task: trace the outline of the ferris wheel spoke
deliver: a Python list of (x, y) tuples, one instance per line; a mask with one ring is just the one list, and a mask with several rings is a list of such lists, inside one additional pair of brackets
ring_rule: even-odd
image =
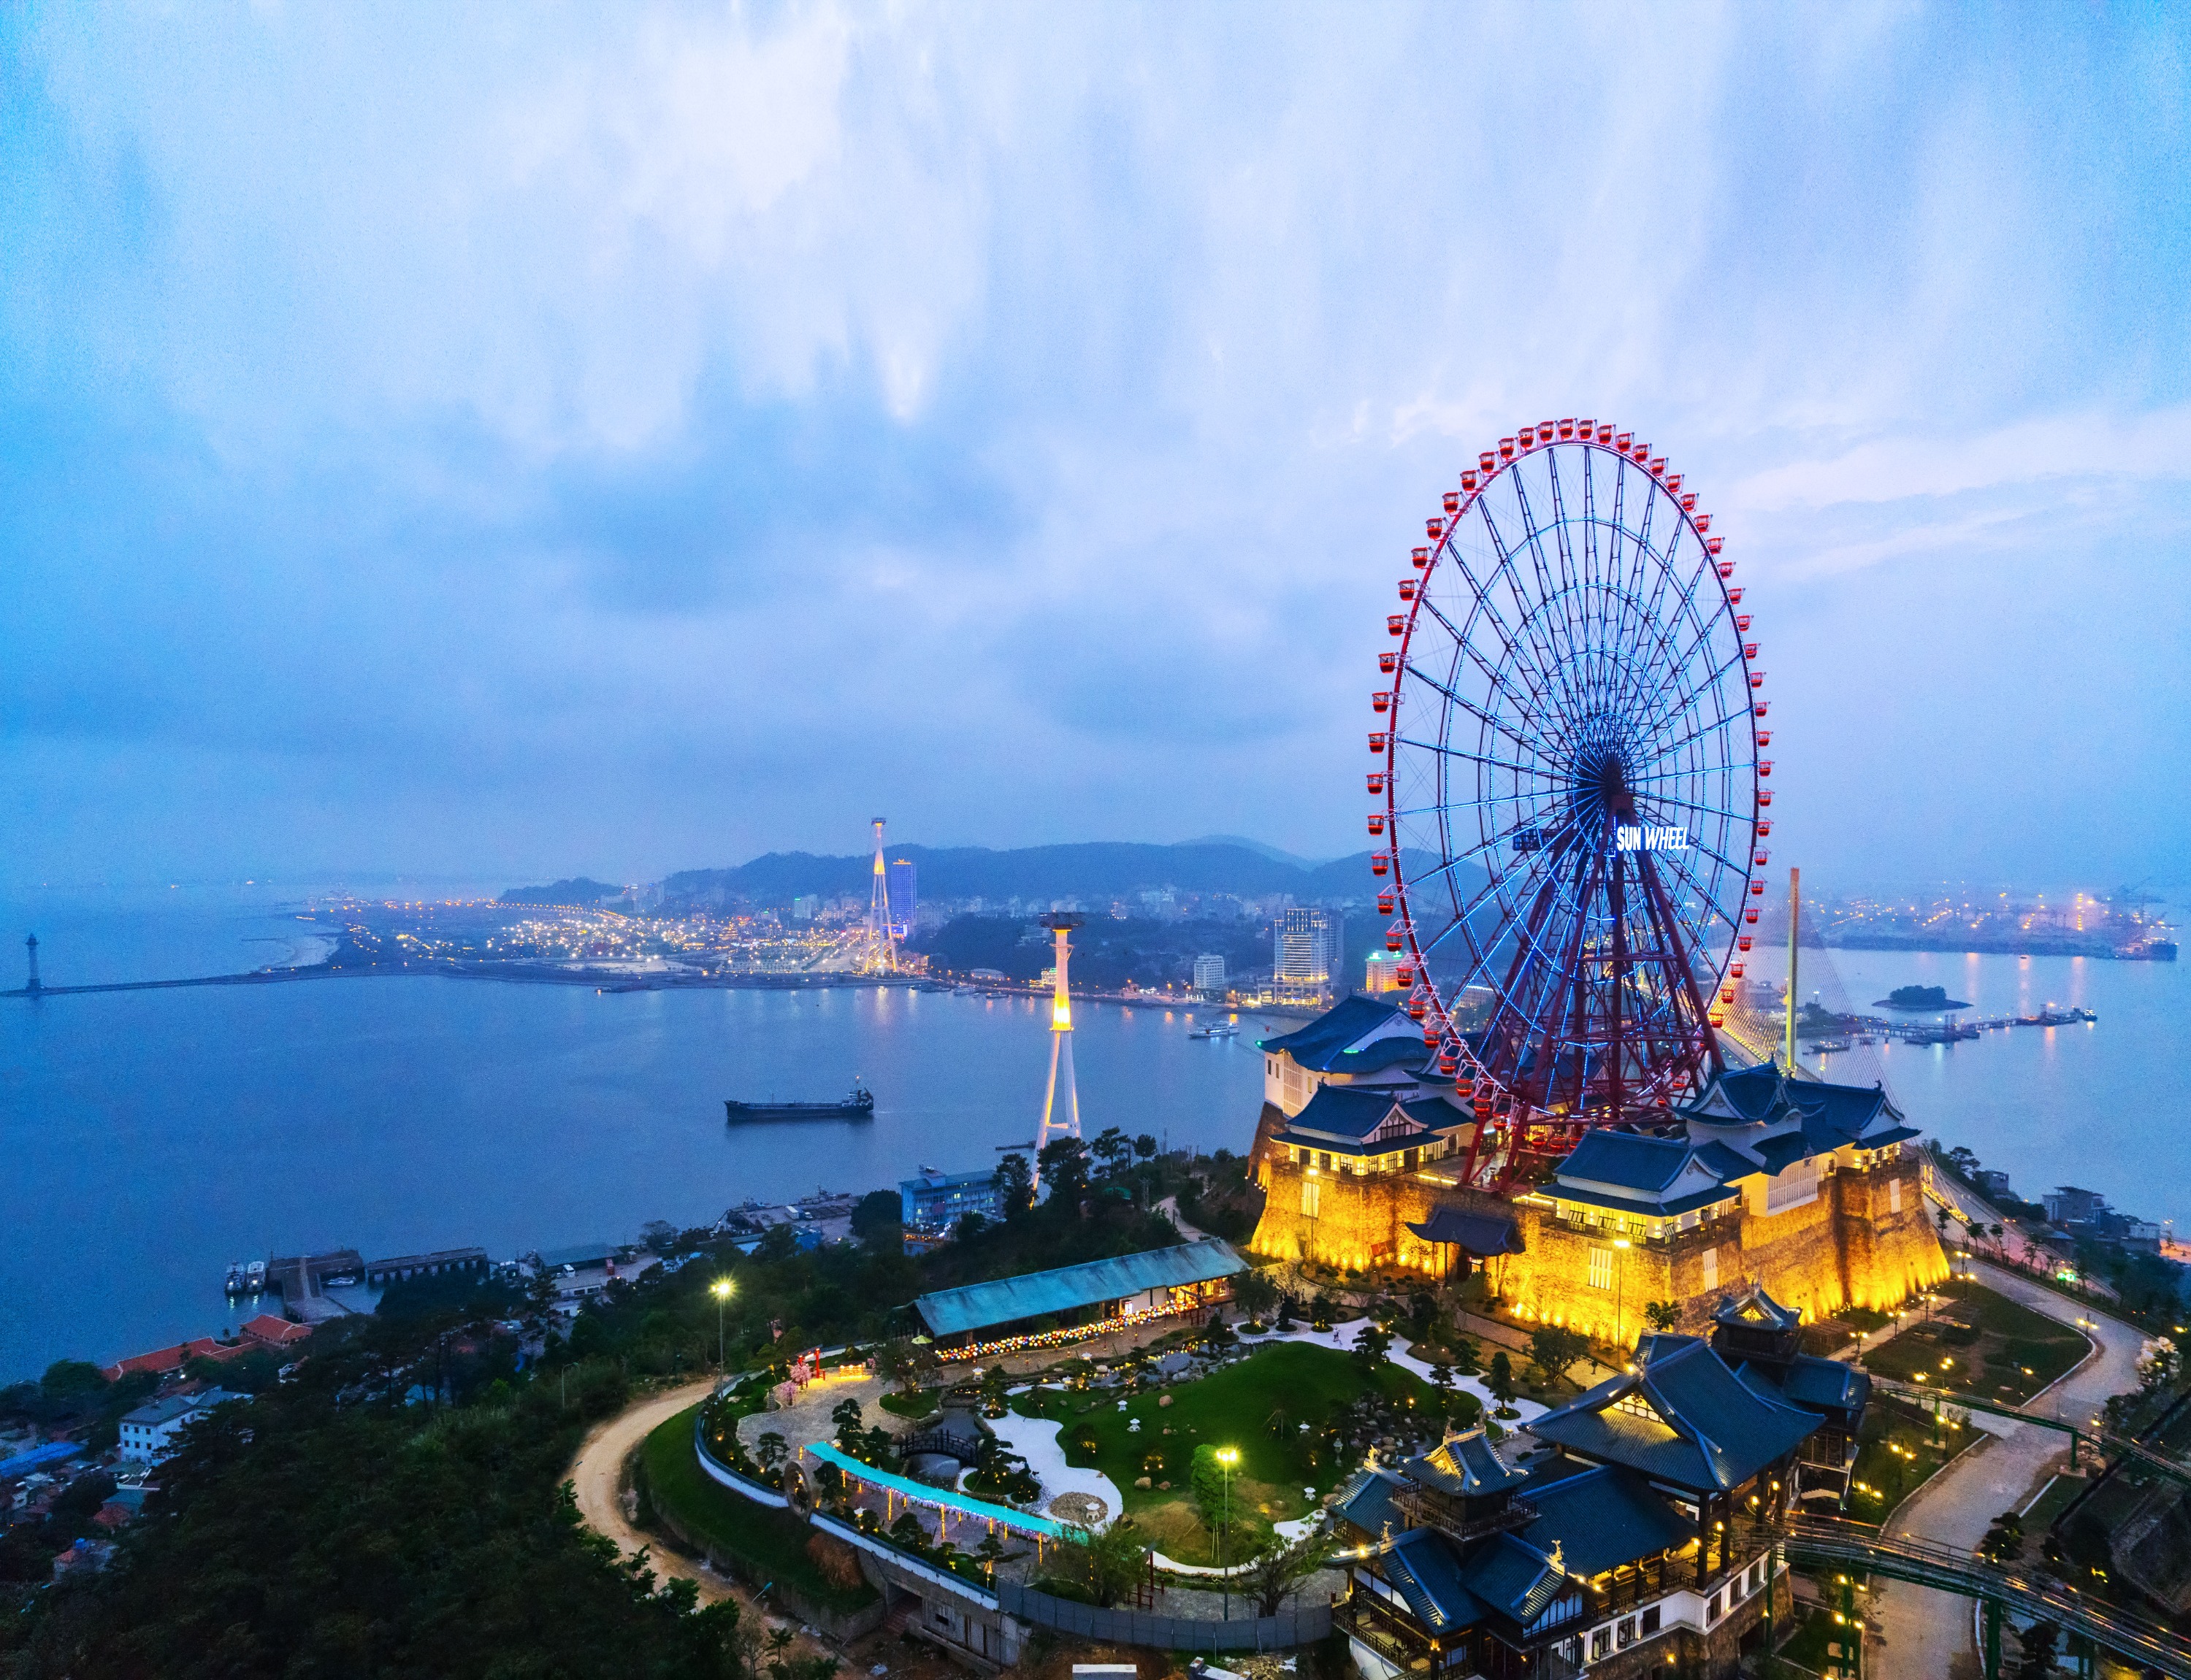
[[(1514, 552), (1500, 535), (1488, 502), (1477, 502), (1478, 518), (1499, 559), (1495, 575), (1507, 578), (1507, 586), (1518, 598), (1542, 600), (1546, 593), (1540, 566), (1539, 570), (1539, 591), (1532, 597), (1521, 587), (1521, 578), (1514, 565)], [(1557, 650), (1548, 646), (1536, 631), (1530, 629), (1525, 619), (1523, 628), (1528, 632), (1532, 648), (1538, 656), (1537, 664), (1550, 686), (1560, 666)], [(1518, 496), (1521, 484), (1517, 474), (1514, 484)]]
[[(1543, 700), (1534, 689), (1525, 694), (1515, 689), (1500, 669), (1486, 660), (1482, 653), (1429, 595), (1426, 594), (1418, 596), (1420, 604), (1454, 639), (1456, 647), (1481, 672), (1487, 682), (1515, 703), (1520, 711), (1541, 710)], [(1511, 648), (1514, 645), (1510, 640), (1505, 644)]]
[(1450, 703), (1465, 712), (1487, 727), (1504, 735), (1523, 751), (1538, 751), (1534, 741), (1497, 714), (1487, 712), (1471, 700), (1410, 661), (1404, 668), (1436, 691)]

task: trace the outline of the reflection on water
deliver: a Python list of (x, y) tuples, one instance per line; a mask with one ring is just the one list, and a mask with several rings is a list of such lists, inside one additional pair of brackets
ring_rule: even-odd
[[(2010, 1028), (1950, 1045), (1915, 1047), (1893, 1042), (1813, 1063), (1827, 1079), (1865, 1083), (1880, 1077), (1914, 1124), (1950, 1145), (1969, 1146), (1989, 1166), (2009, 1171), (2017, 1192), (2031, 1200), (2057, 1184), (2070, 1182), (2104, 1192), (2111, 1203), (2148, 1217), (2191, 1225), (2185, 1171), (2191, 1162), (2191, 1042), (2184, 965), (2097, 959), (1835, 950), (1828, 954), (1844, 994), (1861, 1013), (1899, 985), (1938, 985), (1971, 1005), (1966, 1019), (2036, 1014), (2047, 1004), (2089, 1009), (2100, 1018), (2095, 1024)], [(1804, 995), (1812, 993), (1814, 952), (1805, 951)]]

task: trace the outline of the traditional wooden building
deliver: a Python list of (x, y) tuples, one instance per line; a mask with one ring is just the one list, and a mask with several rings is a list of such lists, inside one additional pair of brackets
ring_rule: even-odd
[(1516, 1459), (1475, 1430), (1395, 1467), (1367, 1469), (1343, 1493), (1338, 1507), (1354, 1544), (1349, 1592), (1338, 1612), (1363, 1671), (1375, 1680), (1417, 1676), (1529, 1680), (1585, 1671), (1620, 1680), (1653, 1671), (1730, 1677), (1777, 1587), (1778, 1615), (1789, 1608), (1773, 1526), (1800, 1496), (1827, 1415), (1786, 1399), (1697, 1337), (1654, 1334), (1637, 1343), (1634, 1368), (1536, 1421), (1521, 1439), (1536, 1444)]

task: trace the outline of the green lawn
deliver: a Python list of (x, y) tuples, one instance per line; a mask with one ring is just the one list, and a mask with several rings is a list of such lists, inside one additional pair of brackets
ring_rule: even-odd
[(693, 1445), (694, 1408), (679, 1413), (650, 1433), (642, 1450), (649, 1496), (655, 1505), (671, 1513), (686, 1533), (740, 1559), (755, 1581), (780, 1581), (814, 1602), (840, 1611), (856, 1609), (874, 1598), (874, 1590), (863, 1584), (855, 1592), (838, 1587), (821, 1575), (805, 1549), (812, 1531), (789, 1512), (762, 1507), (734, 1493), (707, 1476), (698, 1467)]
[(1960, 1429), (1944, 1426), (1936, 1428), (1931, 1417), (1912, 1405), (1875, 1398), (1860, 1441), (1847, 1508), (1849, 1517), (1865, 1523), (1882, 1524), (1896, 1507), (1952, 1456), (1972, 1442), (1976, 1435), (1967, 1424)]
[(1975, 1284), (1936, 1308), (1929, 1323), (1921, 1320), (1864, 1357), (1865, 1367), (1881, 1376), (1966, 1393), (2018, 1405), (2062, 1376), (2086, 1356), (2088, 1344), (2076, 1330)]
[[(1400, 1367), (1383, 1364), (1371, 1380), (1347, 1353), (1300, 1343), (1281, 1343), (1258, 1348), (1246, 1359), (1198, 1382), (1134, 1395), (1121, 1411), (1114, 1396), (1098, 1390), (1037, 1389), (1013, 1399), (1021, 1414), (1057, 1419), (1068, 1463), (1099, 1469), (1123, 1490), (1129, 1512), (1165, 1554), (1187, 1564), (1215, 1561), (1215, 1537), (1200, 1523), (1187, 1487), (1194, 1450), (1200, 1444), (1237, 1447), (1242, 1456), (1234, 1484), (1238, 1530), (1227, 1542), (1232, 1557), (1243, 1555), (1274, 1522), (1301, 1517), (1355, 1465), (1353, 1456), (1341, 1465), (1323, 1433), (1338, 1407), (1357, 1402), (1372, 1391), (1397, 1416), (1432, 1415), (1437, 1391)], [(1472, 1395), (1456, 1394), (1456, 1416), (1473, 1422), (1477, 1409)], [(1133, 1484), (1146, 1475), (1153, 1484), (1146, 1490)]]
[(879, 1403), (883, 1410), (900, 1416), (915, 1420), (925, 1418), (937, 1410), (942, 1390), (938, 1388), (925, 1388), (907, 1394), (893, 1391), (882, 1397)]

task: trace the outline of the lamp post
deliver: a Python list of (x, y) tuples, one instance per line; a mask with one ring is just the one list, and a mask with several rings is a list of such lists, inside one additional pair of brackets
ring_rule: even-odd
[(726, 1365), (726, 1351), (725, 1314), (727, 1301), (734, 1291), (734, 1283), (729, 1277), (719, 1278), (711, 1286), (711, 1291), (719, 1303), (719, 1380)]
[(1223, 1617), (1229, 1621), (1229, 1574), (1226, 1574), (1226, 1542), (1230, 1520), (1230, 1476), (1239, 1458), (1237, 1448), (1228, 1446), (1217, 1449), (1215, 1455), (1220, 1465), (1223, 1493), (1222, 1513), (1219, 1533), (1219, 1564), (1222, 1583)]

